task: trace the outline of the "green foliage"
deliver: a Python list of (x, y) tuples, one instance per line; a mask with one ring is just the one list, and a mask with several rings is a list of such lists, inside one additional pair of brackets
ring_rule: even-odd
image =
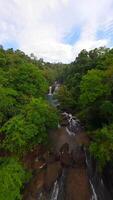
[(7, 85), (8, 79), (6, 75), (6, 73), (1, 67), (0, 69), (0, 87), (8, 86)]
[(13, 90), (15, 89), (5, 87), (1, 87), (0, 90), (0, 124), (3, 124), (5, 122), (16, 113), (17, 105), (16, 105), (17, 103), (16, 98), (18, 94), (17, 91)]
[(10, 68), (8, 73), (9, 79), (8, 81), (10, 86), (19, 92), (20, 95), (27, 95), (28, 97), (32, 96), (36, 97), (43, 96), (47, 90), (47, 84), (43, 76), (39, 70), (39, 69), (29, 64), (25, 64), (27, 65), (19, 65), (17, 68), (13, 67)]
[(74, 103), (71, 93), (67, 88), (66, 86), (61, 86), (60, 89), (59, 89), (57, 94), (56, 95), (59, 101), (60, 101), (61, 107), (61, 109), (62, 107), (65, 111), (67, 108), (68, 105), (71, 109), (75, 104), (75, 101)]
[(29, 126), (28, 128), (22, 116), (20, 115), (18, 116), (16, 116), (12, 118), (3, 126), (1, 130), (5, 135), (5, 139), (3, 140), (3, 144), (0, 145), (2, 149), (9, 150), (10, 152), (14, 152), (18, 153), (23, 152), (23, 149), (24, 151), (27, 145), (28, 139), (32, 138), (32, 135), (29, 134)]
[(13, 49), (8, 49), (6, 52), (2, 47), (0, 50), (0, 56), (1, 60), (5, 58), (6, 62), (5, 63), (1, 62), (0, 75), (0, 117), (1, 131), (4, 136), (3, 144), (0, 144), (2, 149), (17, 153), (19, 154), (23, 152), (29, 147), (29, 148), (35, 144), (42, 143), (47, 143), (47, 134), (50, 129), (56, 127), (58, 122), (58, 116), (56, 110), (50, 107), (47, 102), (43, 100), (48, 88), (48, 84), (44, 76), (44, 71), (43, 67), (47, 65), (41, 60), (37, 61), (35, 57), (32, 56), (32, 59), (19, 50), (13, 51)]
[(88, 72), (87, 74), (83, 76), (80, 86), (81, 90), (80, 101), (83, 106), (84, 107), (91, 104), (92, 103), (93, 103), (98, 99), (104, 95), (109, 94), (109, 86), (104, 82), (105, 78), (105, 73), (102, 71), (94, 69), (93, 69), (89, 71)]
[(100, 111), (102, 116), (106, 119), (108, 119), (106, 120), (110, 123), (112, 123), (113, 117), (113, 102), (112, 102), (109, 100), (105, 100), (105, 102), (104, 100), (100, 106)]
[(5, 138), (3, 142), (3, 144), (1, 144), (1, 148), (3, 148), (10, 151), (10, 152), (14, 152), (19, 154), (30, 148), (34, 145), (39, 143), (43, 143), (43, 144), (48, 142), (48, 131), (52, 128), (56, 128), (58, 123), (58, 116), (56, 110), (50, 107), (44, 100), (40, 99), (32, 99), (30, 103), (27, 105), (26, 106), (24, 110), (22, 110), (22, 114), (21, 115), (17, 115), (9, 120), (7, 123), (5, 123), (1, 130), (1, 132), (5, 134)]
[(39, 128), (41, 129), (42, 127), (42, 133), (50, 129), (51, 128), (55, 128), (57, 126), (58, 122), (58, 116), (55, 108), (51, 107), (46, 101), (40, 98), (38, 99), (32, 99), (30, 103), (31, 104), (28, 104), (23, 112), (24, 115), (27, 122), (31, 122), (36, 125), (41, 127)]
[[(69, 91), (69, 96), (62, 92), (61, 93), (61, 97), (62, 97), (60, 101), (64, 103), (64, 107), (71, 108), (72, 104), (71, 103), (73, 99), (73, 109), (76, 113), (76, 114), (84, 124), (87, 130), (91, 132), (92, 142), (90, 148), (92, 154), (98, 161), (100, 168), (104, 167), (108, 161), (113, 161), (112, 140), (113, 135), (112, 131), (113, 115), (113, 49), (109, 49), (104, 47), (100, 47), (90, 51), (82, 50), (79, 54), (75, 61), (68, 66), (63, 72), (64, 87), (66, 87), (66, 90)], [(67, 95), (68, 97), (68, 101), (65, 101)], [(95, 132), (95, 134), (92, 133)]]
[(42, 73), (39, 69), (36, 62), (36, 64), (34, 64), (32, 60), (22, 52), (18, 50), (18, 51), (15, 52), (11, 49), (6, 51), (2, 49), (0, 49), (0, 59), (5, 58), (7, 62), (6, 62), (4, 66), (1, 62), (0, 69), (0, 124), (1, 126), (12, 117), (20, 113), (23, 108), (24, 110), (24, 105), (25, 105), (31, 101), (32, 97), (34, 97), (39, 98), (37, 97), (43, 96), (47, 93), (48, 85), (48, 84)]
[(111, 124), (110, 126), (106, 126), (101, 129), (97, 130), (94, 134), (93, 136), (94, 140), (91, 144), (90, 147), (90, 151), (93, 156), (94, 156), (98, 163), (98, 166), (100, 170), (105, 166), (106, 162), (111, 161), (109, 160), (113, 159), (113, 125)]
[(18, 161), (13, 158), (0, 158), (0, 200), (21, 200), (22, 198), (20, 194), (20, 190), (22, 189), (23, 184), (27, 179), (28, 176), (23, 168)]
[(41, 68), (44, 76), (48, 81), (51, 85), (52, 83), (53, 85), (54, 81), (59, 80), (57, 81), (62, 81), (63, 77), (63, 73), (67, 66), (66, 64), (59, 63), (55, 64), (49, 63), (43, 63), (42, 67)]
[(0, 132), (0, 149), (4, 153), (11, 155), (13, 155), (9, 158), (0, 159), (0, 200), (18, 200), (22, 199), (20, 192), (27, 177), (25, 171), (18, 161), (13, 158), (15, 154), (19, 160), (24, 153), (35, 145), (40, 143), (44, 144), (48, 144), (48, 133), (50, 129), (57, 127), (58, 121), (58, 115), (57, 111), (48, 104), (44, 99), (48, 89), (48, 82), (45, 77), (45, 70), (46, 64), (41, 60), (37, 60), (32, 54), (32, 59), (19, 50), (14, 51), (13, 49), (4, 50), (0, 45), (0, 123), (1, 127)]

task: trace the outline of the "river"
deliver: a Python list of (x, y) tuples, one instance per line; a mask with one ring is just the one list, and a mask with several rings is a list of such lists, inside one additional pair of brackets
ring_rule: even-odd
[[(28, 154), (28, 158), (30, 158), (30, 153), (32, 160), (34, 157), (34, 161), (29, 159), (30, 164), (32, 163), (32, 171), (34, 169), (34, 176), (29, 185), (29, 186), (25, 192), (24, 200), (111, 200), (113, 199), (110, 194), (112, 191), (113, 185), (110, 181), (110, 177), (106, 173), (103, 178), (98, 172), (95, 160), (91, 156), (86, 147), (89, 145), (89, 139), (85, 133), (83, 129), (79, 120), (76, 116), (74, 116), (70, 113), (65, 112), (61, 113), (61, 119), (56, 130), (52, 130), (49, 134), (50, 144), (52, 144), (52, 149), (50, 150), (46, 149), (44, 152), (43, 147), (40, 153), (40, 158), (39, 160), (38, 147), (34, 150)], [(48, 95), (47, 96), (49, 103), (56, 107), (59, 107), (59, 103), (58, 100), (53, 98), (53, 94), (58, 90), (60, 84), (56, 84), (53, 91), (52, 86), (50, 86)]]
[[(69, 162), (70, 162), (68, 167), (64, 166), (63, 171), (61, 177), (57, 180), (55, 182), (50, 196), (50, 200), (88, 200), (93, 199), (93, 194), (94, 192), (90, 186), (90, 183), (88, 178), (86, 166), (85, 161), (85, 156), (84, 152), (82, 148), (82, 144), (86, 139), (84, 134), (82, 130), (81, 129), (80, 121), (75, 117), (73, 117), (71, 113), (70, 113), (65, 112), (61, 113), (61, 119), (62, 117), (61, 123), (58, 129), (50, 134), (50, 138), (53, 144), (55, 152), (59, 152), (62, 147), (65, 143), (69, 145), (69, 155), (71, 158)], [(57, 107), (58, 103), (58, 101), (53, 100), (52, 87), (49, 88), (49, 93), (48, 95), (50, 102), (53, 105)], [(66, 157), (65, 160), (67, 159)]]
[[(97, 168), (93, 166), (96, 166), (96, 163), (84, 146), (83, 150), (82, 148), (83, 157), (81, 157), (81, 155), (79, 151), (81, 144), (87, 144), (87, 137), (81, 128), (80, 123), (80, 121), (75, 117), (73, 117), (71, 113), (67, 113), (65, 112), (61, 114), (64, 118), (64, 122), (67, 117), (67, 119), (68, 123), (64, 123), (63, 126), (61, 125), (59, 129), (51, 135), (52, 141), (54, 141), (54, 150), (58, 152), (63, 144), (68, 143), (69, 145), (69, 152), (72, 153), (73, 151), (73, 158), (72, 158), (75, 162), (77, 164), (70, 166), (67, 171), (67, 169), (62, 172), (65, 172), (61, 177), (59, 181), (56, 181), (53, 187), (53, 193), (51, 194), (55, 194), (51, 197), (51, 200), (64, 200), (62, 199), (71, 200), (111, 200), (113, 199), (112, 192), (113, 185), (111, 184), (113, 183), (112, 178), (110, 182), (110, 178), (109, 173), (109, 169), (105, 170), (106, 177), (99, 174)], [(50, 87), (49, 90), (49, 96), (51, 100), (52, 105), (57, 106), (55, 107), (59, 106), (59, 102), (54, 100), (53, 99), (52, 87)], [(85, 164), (84, 166), (84, 161), (81, 166), (79, 162), (79, 156), (81, 160), (85, 158)], [(60, 186), (59, 186), (63, 180), (66, 184), (62, 183), (62, 194), (60, 191)], [(55, 84), (58, 91), (59, 85)], [(78, 164), (77, 161), (77, 155), (78, 157)], [(103, 180), (104, 177), (104, 182)]]

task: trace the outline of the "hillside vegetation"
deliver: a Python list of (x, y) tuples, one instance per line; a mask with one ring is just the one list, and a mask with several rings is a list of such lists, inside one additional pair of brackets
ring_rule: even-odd
[(48, 92), (48, 87), (50, 78), (46, 79), (47, 73), (47, 67), (42, 66), (46, 64), (41, 60), (36, 61), (35, 57), (31, 58), (27, 56), (22, 52), (18, 50), (14, 51), (13, 49), (4, 50), (1, 46), (0, 51), (0, 127), (1, 125), (0, 134), (0, 185), (0, 200), (17, 200), (21, 199), (21, 194), (20, 192), (22, 188), (24, 183), (28, 180), (30, 176), (29, 172), (25, 170), (20, 160), (24, 154), (38, 144), (48, 144), (48, 133), (50, 129), (57, 127), (58, 121), (58, 114), (56, 110), (47, 103), (46, 99), (46, 95)]
[(88, 133), (90, 140), (89, 150), (91, 154), (96, 160), (98, 165), (98, 169), (102, 171), (108, 162), (111, 166), (113, 162), (113, 49), (110, 49), (103, 47), (89, 51), (83, 50), (81, 51), (75, 61), (67, 65), (59, 63), (55, 64), (47, 63), (41, 59), (37, 60), (33, 54), (29, 57), (19, 50), (14, 51), (13, 49), (4, 50), (2, 46), (0, 46), (0, 128), (0, 188), (0, 200), (21, 200), (22, 196), (21, 193), (25, 183), (29, 180), (32, 174), (27, 170), (25, 168), (22, 163), (22, 158), (24, 154), (33, 148), (38, 144), (48, 145), (49, 142), (48, 137), (49, 130), (56, 128), (58, 124), (58, 111), (49, 104), (46, 97), (48, 91), (49, 85), (51, 85), (57, 80), (61, 85), (57, 94), (60, 104), (60, 109), (71, 112), (77, 116), (84, 125), (86, 133)]
[(58, 97), (61, 103), (61, 107), (62, 107), (73, 112), (80, 118), (86, 129), (89, 134), (91, 141), (89, 149), (92, 155), (94, 156), (98, 163), (100, 171), (108, 162), (113, 163), (113, 49), (110, 49), (102, 47), (101, 48), (95, 49), (90, 51), (82, 50), (79, 54), (75, 61), (66, 68), (62, 74), (62, 78), (63, 84), (59, 90)]

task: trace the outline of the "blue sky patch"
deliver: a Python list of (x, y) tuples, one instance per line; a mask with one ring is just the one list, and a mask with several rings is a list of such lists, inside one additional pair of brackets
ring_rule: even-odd
[(97, 41), (98, 40), (106, 38), (105, 37), (105, 32), (101, 30), (99, 30), (98, 32), (97, 30), (96, 37)]
[(81, 32), (81, 28), (79, 27), (77, 27), (74, 29), (67, 35), (65, 37), (63, 40), (64, 43), (67, 44), (73, 45), (74, 44), (79, 40)]
[(18, 46), (16, 42), (14, 41), (10, 41), (3, 43), (4, 50), (5, 49), (13, 48), (14, 50), (18, 49)]

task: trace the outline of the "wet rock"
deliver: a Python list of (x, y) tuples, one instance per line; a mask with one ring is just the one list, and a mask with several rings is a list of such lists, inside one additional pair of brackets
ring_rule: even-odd
[(55, 155), (55, 161), (60, 161), (60, 153), (58, 152), (56, 153), (55, 153), (54, 157)]
[(35, 162), (33, 164), (32, 168), (35, 170), (44, 169), (42, 168), (46, 167), (46, 163), (43, 161), (35, 160)]
[(67, 175), (66, 184), (65, 182), (66, 190), (66, 196), (65, 200), (90, 200), (91, 198), (91, 194), (89, 182), (87, 174), (86, 169), (80, 168), (76, 168), (74, 169), (70, 169)]
[(50, 163), (51, 163), (55, 161), (55, 155), (51, 152), (48, 151), (44, 153), (43, 157), (45, 161), (47, 164)]
[(63, 120), (62, 120), (60, 124), (61, 124), (62, 127), (65, 127), (69, 125), (69, 123), (67, 119)]
[(60, 149), (60, 153), (65, 153), (69, 152), (69, 145), (70, 144), (66, 143), (62, 145)]
[(77, 166), (84, 166), (85, 164), (85, 155), (82, 149), (80, 148), (82, 147), (78, 147), (78, 149), (77, 147), (75, 151), (74, 149), (71, 153), (72, 160), (74, 161)]
[(90, 142), (89, 136), (85, 133), (84, 132), (80, 132), (77, 136), (76, 139), (76, 143), (79, 145), (89, 146)]
[[(36, 169), (38, 166), (37, 167), (37, 162), (39, 161), (43, 162), (42, 161), (44, 162), (43, 155), (46, 151), (46, 148), (42, 145), (38, 145), (36, 146), (25, 154), (23, 157), (23, 161), (24, 165), (27, 169), (32, 170)], [(40, 165), (39, 162), (38, 164)]]
[(61, 118), (61, 123), (60, 121), (61, 126), (62, 126), (66, 127), (69, 123), (69, 119), (68, 115), (65, 115), (65, 113), (62, 113)]
[(29, 193), (29, 195), (26, 200), (36, 200), (34, 196), (33, 198)]
[(69, 167), (71, 164), (71, 157), (69, 153), (67, 152), (65, 152), (61, 154), (61, 156), (60, 160), (63, 167)]
[(45, 181), (45, 171), (43, 170), (41, 171), (39, 172), (41, 173), (37, 173), (28, 186), (25, 191), (23, 195), (23, 200), (36, 200), (36, 198), (41, 191), (43, 190)]
[(51, 164), (48, 164), (45, 178), (45, 188), (46, 190), (50, 190), (53, 185), (53, 184), (56, 180), (61, 174), (62, 172), (62, 168), (60, 162), (55, 162)]

